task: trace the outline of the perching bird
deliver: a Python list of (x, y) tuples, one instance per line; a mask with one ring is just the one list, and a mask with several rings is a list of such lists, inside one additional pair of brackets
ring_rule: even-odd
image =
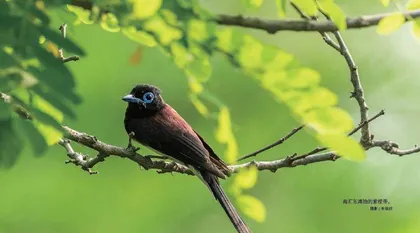
[[(161, 95), (160, 89), (151, 85), (144, 84), (137, 85), (131, 90), (130, 94), (123, 97), (124, 101), (128, 102), (128, 106), (125, 114), (124, 125), (129, 137), (143, 145), (180, 163), (188, 167), (206, 184), (222, 207), (239, 233), (250, 233), (251, 231), (239, 215), (226, 195), (219, 183), (218, 178), (224, 179), (226, 176), (230, 176), (231, 171), (227, 166), (197, 132), (169, 105), (165, 103)], [(131, 145), (131, 139), (129, 145)]]

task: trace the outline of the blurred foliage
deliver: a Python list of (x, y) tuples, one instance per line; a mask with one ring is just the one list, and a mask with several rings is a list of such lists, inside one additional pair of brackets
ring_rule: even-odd
[[(209, 91), (206, 85), (213, 71), (210, 59), (216, 54), (221, 54), (236, 68), (254, 80), (277, 101), (286, 105), (295, 119), (309, 127), (308, 132), (323, 145), (339, 152), (341, 156), (351, 160), (363, 160), (366, 154), (356, 140), (345, 136), (354, 126), (353, 120), (347, 111), (337, 107), (338, 100), (337, 95), (327, 88), (321, 85), (321, 76), (319, 72), (299, 63), (293, 55), (277, 47), (263, 42), (255, 37), (240, 30), (219, 26), (213, 21), (215, 15), (205, 9), (195, 0), (141, 0), (119, 1), (112, 0), (92, 1), (40, 1), (0, 0), (0, 22), (9, 22), (0, 24), (0, 91), (13, 97), (12, 105), (0, 103), (0, 165), (6, 167), (13, 166), (22, 150), (22, 141), (28, 141), (35, 155), (41, 156), (50, 145), (54, 145), (62, 136), (61, 125), (65, 117), (76, 118), (74, 107), (83, 101), (77, 93), (76, 83), (70, 70), (59, 59), (58, 49), (61, 48), (67, 53), (86, 55), (80, 46), (68, 38), (64, 38), (57, 29), (51, 26), (48, 11), (56, 9), (64, 9), (77, 17), (72, 26), (80, 24), (98, 24), (103, 29), (111, 33), (119, 33), (142, 46), (158, 48), (172, 60), (174, 64), (184, 72), (189, 88), (188, 98), (203, 117), (217, 121), (218, 127), (215, 133), (215, 139), (226, 147), (224, 156), (228, 163), (235, 163), (239, 153), (229, 106), (216, 95)], [(261, 222), (266, 218), (266, 210), (261, 201), (243, 191), (254, 187), (258, 178), (258, 171), (252, 167), (240, 172), (235, 178), (230, 189), (242, 211), (256, 221)], [(332, 0), (290, 0), (309, 16), (320, 16), (319, 8), (328, 15), (341, 31), (346, 28), (346, 13)], [(377, 29), (378, 34), (389, 34), (401, 27), (405, 20), (401, 13), (396, 13), (381, 20)], [(22, 120), (12, 113), (16, 107), (22, 107), (28, 110), (34, 118), (32, 121)], [(279, 17), (286, 17), (288, 0), (275, 0)], [(263, 0), (243, 0), (242, 5), (251, 10), (259, 9), (263, 5)], [(140, 63), (142, 56), (141, 46), (130, 56), (130, 63), (134, 65)], [(414, 35), (420, 39), (420, 21), (414, 21), (412, 28)], [(407, 9), (420, 9), (419, 0), (410, 0), (407, 4)], [(389, 1), (382, 1), (383, 6), (389, 6)]]

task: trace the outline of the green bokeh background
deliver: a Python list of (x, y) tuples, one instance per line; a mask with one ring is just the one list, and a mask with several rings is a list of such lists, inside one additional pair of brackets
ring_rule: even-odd
[[(80, 232), (98, 233), (117, 232), (166, 232), (233, 232), (233, 228), (223, 211), (202, 183), (193, 177), (182, 175), (158, 175), (153, 171), (140, 170), (137, 165), (127, 160), (112, 157), (95, 167), (101, 174), (92, 176), (71, 165), (64, 165), (65, 151), (60, 146), (54, 146), (42, 158), (35, 158), (27, 148), (16, 165), (9, 170), (0, 170), (0, 233), (53, 232), (73, 233)], [(263, 224), (244, 217), (254, 232), (335, 233), (372, 232), (391, 233), (420, 231), (420, 210), (420, 158), (417, 154), (401, 157), (386, 154), (379, 149), (371, 149), (366, 161), (360, 163), (341, 160), (291, 168), (280, 169), (277, 173), (260, 172), (257, 185), (248, 192), (265, 202), (268, 216)], [(129, 65), (129, 58), (139, 46), (120, 34), (106, 32), (96, 25), (69, 26), (68, 34), (86, 50), (88, 56), (77, 62), (67, 63), (77, 79), (78, 90), (85, 102), (77, 108), (78, 120), (65, 122), (73, 128), (89, 133), (108, 143), (125, 146), (127, 139), (123, 126), (123, 118), (126, 105), (121, 99), (136, 83), (149, 83), (161, 87), (165, 98), (209, 143), (220, 155), (225, 149), (214, 139), (215, 121), (205, 119), (198, 114), (188, 99), (187, 81), (182, 71), (177, 68), (170, 59), (154, 48), (142, 48), (142, 62), (137, 66)], [(418, 118), (420, 114), (419, 99), (419, 82), (420, 45), (410, 33), (410, 25), (406, 24), (401, 30), (387, 37), (377, 35), (374, 28), (344, 32), (343, 34), (358, 66), (372, 116), (384, 108), (387, 114), (375, 121), (371, 127), (376, 139), (390, 139), (400, 143), (403, 149), (420, 142)], [(223, 56), (216, 56), (212, 59), (213, 74), (206, 87), (226, 103), (231, 111), (235, 134), (239, 144), (240, 154), (244, 154), (278, 139), (298, 124), (290, 116), (286, 107), (278, 103), (253, 80), (231, 66)], [(351, 90), (348, 69), (343, 59), (323, 42), (318, 33), (281, 32), (273, 36), (259, 31), (246, 30), (265, 42), (276, 45), (295, 56), (303, 64), (320, 71), (323, 84), (339, 95), (340, 106), (349, 111), (357, 123), (359, 114), (356, 102), (348, 97)], [(300, 133), (283, 145), (259, 156), (261, 160), (279, 159), (294, 152), (305, 152), (317, 145), (306, 133)], [(243, 13), (274, 18), (276, 14), (273, 1), (267, 1), (259, 12), (247, 12), (238, 1), (217, 1), (202, 1), (207, 8), (218, 13)], [(337, 1), (348, 15), (360, 15), (393, 10), (383, 8), (378, 1)], [(386, 198), (391, 201), (392, 211), (374, 212), (365, 205), (343, 205), (343, 198)], [(70, 18), (52, 11), (53, 25), (59, 25)], [(77, 150), (95, 156), (92, 151), (73, 145)], [(229, 187), (229, 180), (223, 185)]]

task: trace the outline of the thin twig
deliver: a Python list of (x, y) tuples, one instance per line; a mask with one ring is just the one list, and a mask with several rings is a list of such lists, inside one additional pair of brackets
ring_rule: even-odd
[[(341, 52), (339, 45), (331, 39), (327, 32), (319, 32), (321, 35), (325, 43), (326, 43), (336, 50), (336, 51)], [(318, 17), (314, 16), (311, 17), (307, 15), (302, 11), (301, 11), (297, 5), (292, 2), (290, 3), (295, 10), (300, 16), (302, 18), (308, 20), (318, 20)]]
[[(333, 33), (340, 47), (340, 51), (341, 55), (346, 59), (347, 64), (350, 71), (350, 79), (352, 83), (354, 90), (352, 93), (351, 97), (354, 97), (357, 101), (359, 106), (360, 112), (360, 120), (361, 124), (368, 120), (368, 106), (365, 100), (364, 93), (360, 80), (357, 66), (345, 42), (339, 31), (334, 31)], [(367, 146), (371, 142), (371, 138), (369, 130), (369, 124), (363, 124), (361, 131), (361, 137), (360, 141), (363, 146)], [(332, 22), (328, 14), (321, 9), (319, 10), (328, 20)]]
[[(308, 31), (329, 32), (333, 32), (338, 30), (337, 26), (332, 21), (328, 20), (323, 21), (290, 19), (279, 19), (275, 20), (263, 19), (255, 17), (248, 17), (240, 15), (235, 16), (227, 15), (219, 15), (213, 20), (221, 25), (245, 27), (246, 28), (258, 29), (266, 31), (271, 34), (281, 31)], [(347, 29), (363, 28), (377, 25), (381, 19), (393, 14), (394, 13), (385, 13), (381, 14), (369, 15), (346, 19)], [(420, 10), (411, 10), (403, 13), (405, 17), (406, 22), (411, 19), (420, 18)]]
[[(63, 62), (64, 63), (72, 61), (76, 61), (80, 59), (80, 57), (75, 55), (73, 56), (68, 57), (64, 57), (63, 50), (61, 47), (58, 51), (59, 52), (59, 56), (60, 58)], [(60, 25), (59, 30), (60, 30), (63, 37), (64, 38), (66, 38), (66, 34), (67, 24), (63, 23), (65, 24)]]
[(300, 127), (295, 128), (285, 136), (279, 140), (269, 145), (258, 150), (241, 157), (238, 159), (236, 160), (239, 161), (240, 161), (257, 155), (276, 146), (281, 144), (284, 142), (296, 133), (301, 130), (304, 126), (305, 125), (298, 126)]
[[(351, 136), (358, 131), (363, 127), (379, 117), (385, 114), (384, 110), (382, 110), (374, 116), (368, 120), (360, 124), (347, 134), (347, 136)], [(323, 147), (317, 147), (311, 151), (301, 155), (295, 157), (294, 159), (296, 160), (307, 157), (307, 156), (319, 153), (320, 152), (327, 150), (329, 148)], [(365, 149), (368, 149), (366, 146)]]

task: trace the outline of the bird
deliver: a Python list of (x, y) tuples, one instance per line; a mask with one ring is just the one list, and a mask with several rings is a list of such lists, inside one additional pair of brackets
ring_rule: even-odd
[(215, 198), (220, 204), (229, 218), (238, 233), (251, 233), (250, 229), (240, 216), (227, 196), (220, 184), (219, 179), (224, 179), (230, 176), (232, 172), (225, 162), (218, 157), (214, 151), (198, 133), (184, 119), (181, 115), (168, 104), (164, 100), (161, 94), (161, 90), (156, 86), (148, 84), (136, 84), (129, 94), (124, 96), (122, 100), (128, 103), (125, 114), (124, 121), (124, 126), (129, 138), (129, 143), (128, 147), (132, 147), (131, 139), (140, 144), (191, 169), (196, 176), (207, 186)]

